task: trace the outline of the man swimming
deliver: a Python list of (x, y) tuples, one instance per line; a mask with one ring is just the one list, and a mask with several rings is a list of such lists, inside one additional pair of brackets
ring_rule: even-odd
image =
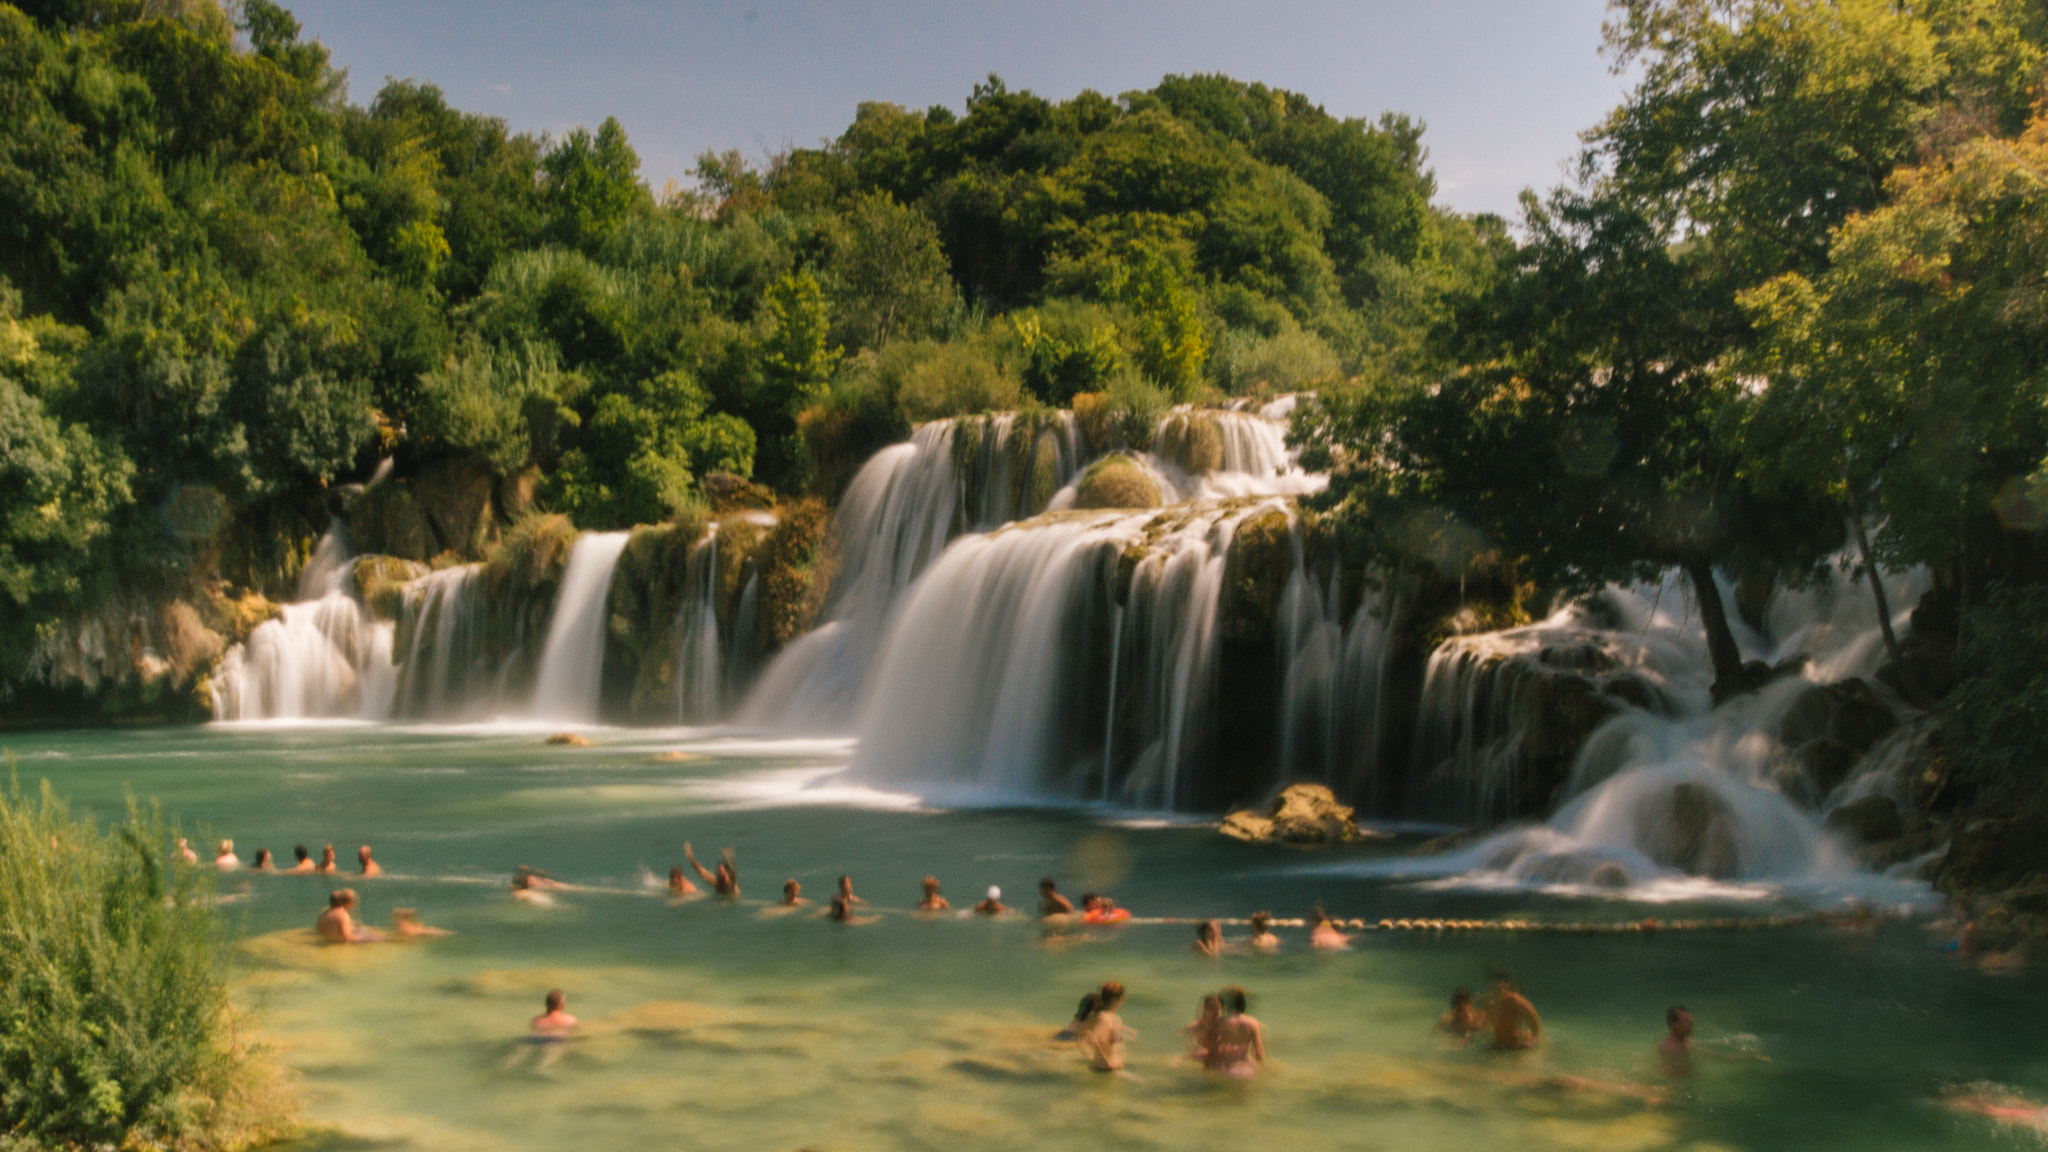
[(1041, 916), (1070, 915), (1074, 912), (1074, 905), (1062, 895), (1057, 892), (1053, 877), (1045, 877), (1038, 883), (1041, 900)]
[(560, 988), (549, 991), (545, 999), (545, 1012), (531, 1020), (527, 1044), (543, 1051), (536, 1068), (546, 1068), (558, 1060), (566, 1047), (569, 1036), (579, 1025), (577, 1018), (566, 1012), (566, 992)]
[(1657, 1047), (1660, 1064), (1665, 1076), (1676, 1079), (1689, 1077), (1694, 1069), (1692, 1034), (1694, 1030), (1693, 1018), (1688, 1010), (1681, 1006), (1673, 1006), (1667, 1012), (1667, 1035), (1661, 1039)]
[(552, 890), (565, 890), (570, 886), (550, 878), (545, 873), (525, 865), (516, 866), (511, 882), (511, 894), (515, 902), (548, 905), (553, 903), (553, 898), (547, 893)]
[(322, 940), (334, 944), (346, 944), (376, 942), (384, 939), (383, 933), (357, 926), (351, 914), (358, 904), (357, 894), (353, 890), (344, 888), (331, 893), (329, 906), (316, 920), (316, 929)]
[(681, 866), (672, 866), (669, 873), (667, 886), (671, 898), (678, 899), (697, 894), (698, 890), (695, 884), (690, 881)]
[(949, 901), (940, 892), (940, 882), (934, 876), (926, 876), (922, 882), (923, 897), (916, 906), (918, 911), (933, 912), (945, 911), (951, 908)]
[(1311, 919), (1312, 925), (1310, 940), (1311, 947), (1324, 950), (1343, 950), (1348, 949), (1351, 937), (1341, 932), (1326, 914), (1319, 904), (1313, 910)]
[(367, 845), (360, 845), (358, 852), (358, 858), (361, 876), (365, 878), (373, 878), (383, 875), (383, 869), (372, 857), (372, 848)]
[(318, 874), (327, 875), (336, 873), (338, 869), (333, 845), (329, 844), (324, 847), (321, 859), (314, 871)]
[(1494, 1048), (1501, 1050), (1516, 1050), (1534, 1047), (1540, 1040), (1541, 1020), (1533, 1006), (1519, 991), (1517, 982), (1511, 974), (1502, 973), (1496, 977), (1495, 986), (1487, 1006), (1494, 1033)]
[(288, 874), (309, 874), (314, 872), (315, 865), (311, 858), (307, 848), (303, 845), (297, 845), (294, 849), (296, 860), (295, 864), (284, 872)]
[(1266, 1061), (1262, 1024), (1247, 1013), (1247, 994), (1241, 987), (1231, 984), (1218, 992), (1224, 1014), (1216, 1024), (1214, 1039), (1206, 1065), (1212, 1071), (1235, 1078), (1251, 1078)]
[(1196, 955), (1213, 958), (1221, 955), (1224, 947), (1219, 924), (1214, 919), (1201, 922), (1198, 926), (1195, 941), (1191, 948)]
[(721, 849), (721, 856), (716, 873), (705, 869), (697, 860), (690, 845), (687, 841), (684, 846), (684, 853), (688, 863), (713, 891), (718, 896), (729, 899), (739, 899), (740, 891), (732, 848)]
[(1248, 942), (1250, 947), (1263, 952), (1273, 952), (1279, 949), (1281, 941), (1271, 930), (1272, 913), (1262, 910), (1254, 913), (1251, 918), (1252, 935)]
[(1472, 994), (1467, 988), (1455, 989), (1451, 997), (1448, 1011), (1439, 1019), (1438, 1028), (1447, 1033), (1461, 1044), (1469, 1041), (1471, 1036), (1483, 1030), (1487, 1023), (1487, 1015), (1475, 1005)]
[(226, 872), (236, 870), (241, 866), (241, 862), (234, 852), (232, 840), (223, 839), (219, 841), (217, 856), (213, 862), (215, 867), (221, 871)]
[(1100, 986), (1095, 1012), (1080, 1026), (1077, 1041), (1083, 1055), (1089, 1059), (1091, 1068), (1097, 1071), (1122, 1074), (1125, 1067), (1125, 1044), (1136, 1037), (1136, 1033), (1124, 1025), (1117, 1013), (1126, 993), (1121, 982), (1111, 981)]
[(809, 904), (811, 901), (801, 896), (801, 885), (796, 879), (792, 878), (785, 881), (781, 903), (785, 907), (796, 907)]
[(998, 916), (1009, 910), (1000, 901), (1001, 891), (998, 886), (990, 886), (984, 899), (976, 904), (972, 910), (977, 913), (988, 916)]

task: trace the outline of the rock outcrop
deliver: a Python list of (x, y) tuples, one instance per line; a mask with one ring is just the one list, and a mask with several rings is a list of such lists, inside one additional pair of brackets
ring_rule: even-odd
[(1162, 507), (1162, 496), (1158, 485), (1147, 472), (1127, 456), (1111, 455), (1097, 461), (1086, 470), (1077, 488), (1074, 506), (1078, 509), (1147, 509)]
[(1249, 842), (1269, 842), (1316, 846), (1356, 842), (1368, 837), (1356, 824), (1353, 809), (1338, 802), (1329, 788), (1321, 784), (1299, 783), (1284, 788), (1263, 813), (1249, 809), (1233, 812), (1224, 819), (1220, 829), (1226, 836)]

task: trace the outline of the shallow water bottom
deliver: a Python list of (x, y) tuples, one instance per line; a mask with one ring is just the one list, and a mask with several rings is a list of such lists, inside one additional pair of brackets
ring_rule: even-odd
[[(919, 878), (935, 874), (963, 906), (993, 883), (1022, 904), (1045, 873), (1074, 893), (1100, 887), (1143, 916), (1299, 915), (1316, 901), (1345, 916), (1571, 919), (1763, 915), (1828, 900), (1829, 893), (1713, 892), (1676, 904), (1439, 889), (1423, 882), (1328, 872), (1330, 858), (1234, 844), (1208, 830), (1099, 813), (1021, 809), (937, 811), (858, 788), (804, 788), (844, 757), (844, 747), (694, 740), (691, 733), (595, 732), (593, 748), (544, 748), (532, 732), (257, 728), (41, 735), (14, 740), (24, 782), (45, 776), (77, 804), (111, 816), (126, 791), (160, 799), (198, 844), (232, 835), (240, 852), (372, 843), (390, 875), (374, 880), (231, 876), (220, 887), (239, 937), (237, 997), (302, 1081), (309, 1132), (297, 1149), (990, 1149), (1279, 1147), (1623, 1150), (1968, 1148), (2036, 1136), (1943, 1106), (1950, 1087), (1987, 1081), (2038, 1099), (2048, 1092), (2038, 983), (1958, 968), (1919, 927), (1575, 936), (1538, 933), (1364, 933), (1345, 953), (1311, 953), (1301, 930), (1285, 930), (1279, 955), (1191, 956), (1187, 924), (1050, 933), (1034, 920), (911, 915)], [(1452, 986), (1479, 986), (1491, 967), (1511, 968), (1544, 1016), (1544, 1047), (1514, 1056), (1447, 1046), (1431, 1028)], [(1256, 1082), (1218, 1083), (1176, 1060), (1200, 995), (1227, 982), (1243, 984), (1268, 1031), (1273, 1063)], [(1109, 978), (1130, 986), (1131, 1078), (1098, 1075), (1052, 1038), (1084, 991)], [(405, 906), (457, 935), (417, 943), (326, 948), (308, 932), (328, 888), (354, 885), (373, 925)], [(680, 859), (682, 842), (736, 849), (747, 900), (671, 903), (646, 881)], [(766, 906), (786, 877), (823, 896), (845, 871), (878, 917), (854, 928)], [(1660, 1078), (1651, 1051), (1670, 1003), (1688, 1005), (1700, 1022), (1701, 1071), (1678, 1085)], [(564, 988), (583, 1026), (551, 1065), (520, 1037), (548, 988)], [(521, 863), (580, 886), (546, 906), (514, 905), (504, 880)], [(655, 760), (674, 747), (706, 752), (702, 760)]]

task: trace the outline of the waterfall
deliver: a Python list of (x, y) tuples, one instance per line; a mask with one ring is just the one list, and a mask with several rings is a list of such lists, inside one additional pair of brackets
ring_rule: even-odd
[(677, 716), (686, 723), (713, 722), (722, 716), (730, 667), (721, 657), (721, 642), (717, 615), (718, 527), (714, 522), (706, 536), (690, 549), (685, 578), (688, 595), (678, 609), (673, 631), (678, 638), (676, 664)]
[(834, 727), (850, 722), (889, 615), (911, 584), (959, 533), (993, 527), (1037, 512), (1082, 464), (1079, 429), (1071, 413), (1059, 412), (1035, 421), (1013, 414), (934, 421), (918, 427), (910, 441), (884, 449), (865, 464), (847, 490), (834, 521), (841, 565), (825, 609), (826, 623), (792, 642), (763, 674), (746, 707), (743, 721), (754, 726)]
[(1226, 557), (1235, 528), (1249, 515), (1279, 503), (1204, 503), (1151, 512), (1059, 514), (955, 542), (915, 587), (896, 615), (878, 656), (852, 774), (867, 779), (969, 788), (978, 793), (1054, 795), (1168, 809), (1191, 806), (1215, 761), (1216, 622)]
[(395, 682), (391, 626), (375, 620), (350, 591), (351, 555), (345, 528), (336, 520), (321, 538), (301, 573), (297, 601), (282, 606), (280, 616), (256, 627), (245, 642), (230, 647), (210, 674), (216, 720), (342, 718), (379, 718), (389, 713)]
[(501, 698), (503, 662), (495, 658), (491, 646), (491, 619), (481, 585), (483, 565), (471, 564), (436, 571), (406, 585), (402, 593), (398, 633), (408, 639), (399, 675), (394, 712), (405, 717), (446, 719), (489, 714)]
[(1296, 781), (1321, 781), (1343, 795), (1354, 796), (1369, 812), (1377, 807), (1377, 763), (1388, 661), (1392, 653), (1387, 624), (1393, 614), (1385, 597), (1363, 596), (1348, 622), (1341, 618), (1342, 591), (1341, 572), (1333, 569), (1326, 584), (1319, 587), (1302, 555), (1298, 531), (1294, 537), (1295, 567), (1282, 594), (1277, 637), (1281, 687), (1279, 748), (1273, 787)]
[(539, 674), (530, 709), (537, 718), (586, 723), (597, 721), (601, 694), (607, 605), (613, 572), (631, 534), (626, 532), (584, 533), (572, 547), (559, 587), (539, 665)]

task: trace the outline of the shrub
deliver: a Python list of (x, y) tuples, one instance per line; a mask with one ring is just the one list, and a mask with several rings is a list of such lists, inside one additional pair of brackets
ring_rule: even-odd
[(1079, 509), (1140, 509), (1161, 507), (1162, 496), (1158, 485), (1146, 471), (1128, 457), (1113, 454), (1097, 461), (1087, 469), (1077, 487), (1075, 507)]
[(1958, 654), (1959, 683), (1945, 701), (1941, 738), (1956, 782), (1987, 800), (2039, 804), (2048, 794), (2048, 672), (2040, 656), (2048, 644), (2048, 587), (1996, 588), (1969, 612)]
[(1340, 375), (1340, 358), (1321, 337), (1299, 328), (1294, 328), (1266, 338), (1241, 330), (1231, 330), (1221, 343), (1215, 365), (1218, 385), (1233, 396), (1263, 392), (1298, 392)]
[(73, 819), (46, 784), (37, 798), (24, 797), (17, 783), (0, 794), (0, 1129), (34, 1146), (120, 1146), (233, 1147), (280, 1134), (290, 1112), (279, 1092), (251, 1091), (265, 1072), (233, 1038), (227, 991), (229, 959), (204, 870), (166, 865), (167, 830), (159, 814), (131, 805), (125, 822), (109, 832)]

